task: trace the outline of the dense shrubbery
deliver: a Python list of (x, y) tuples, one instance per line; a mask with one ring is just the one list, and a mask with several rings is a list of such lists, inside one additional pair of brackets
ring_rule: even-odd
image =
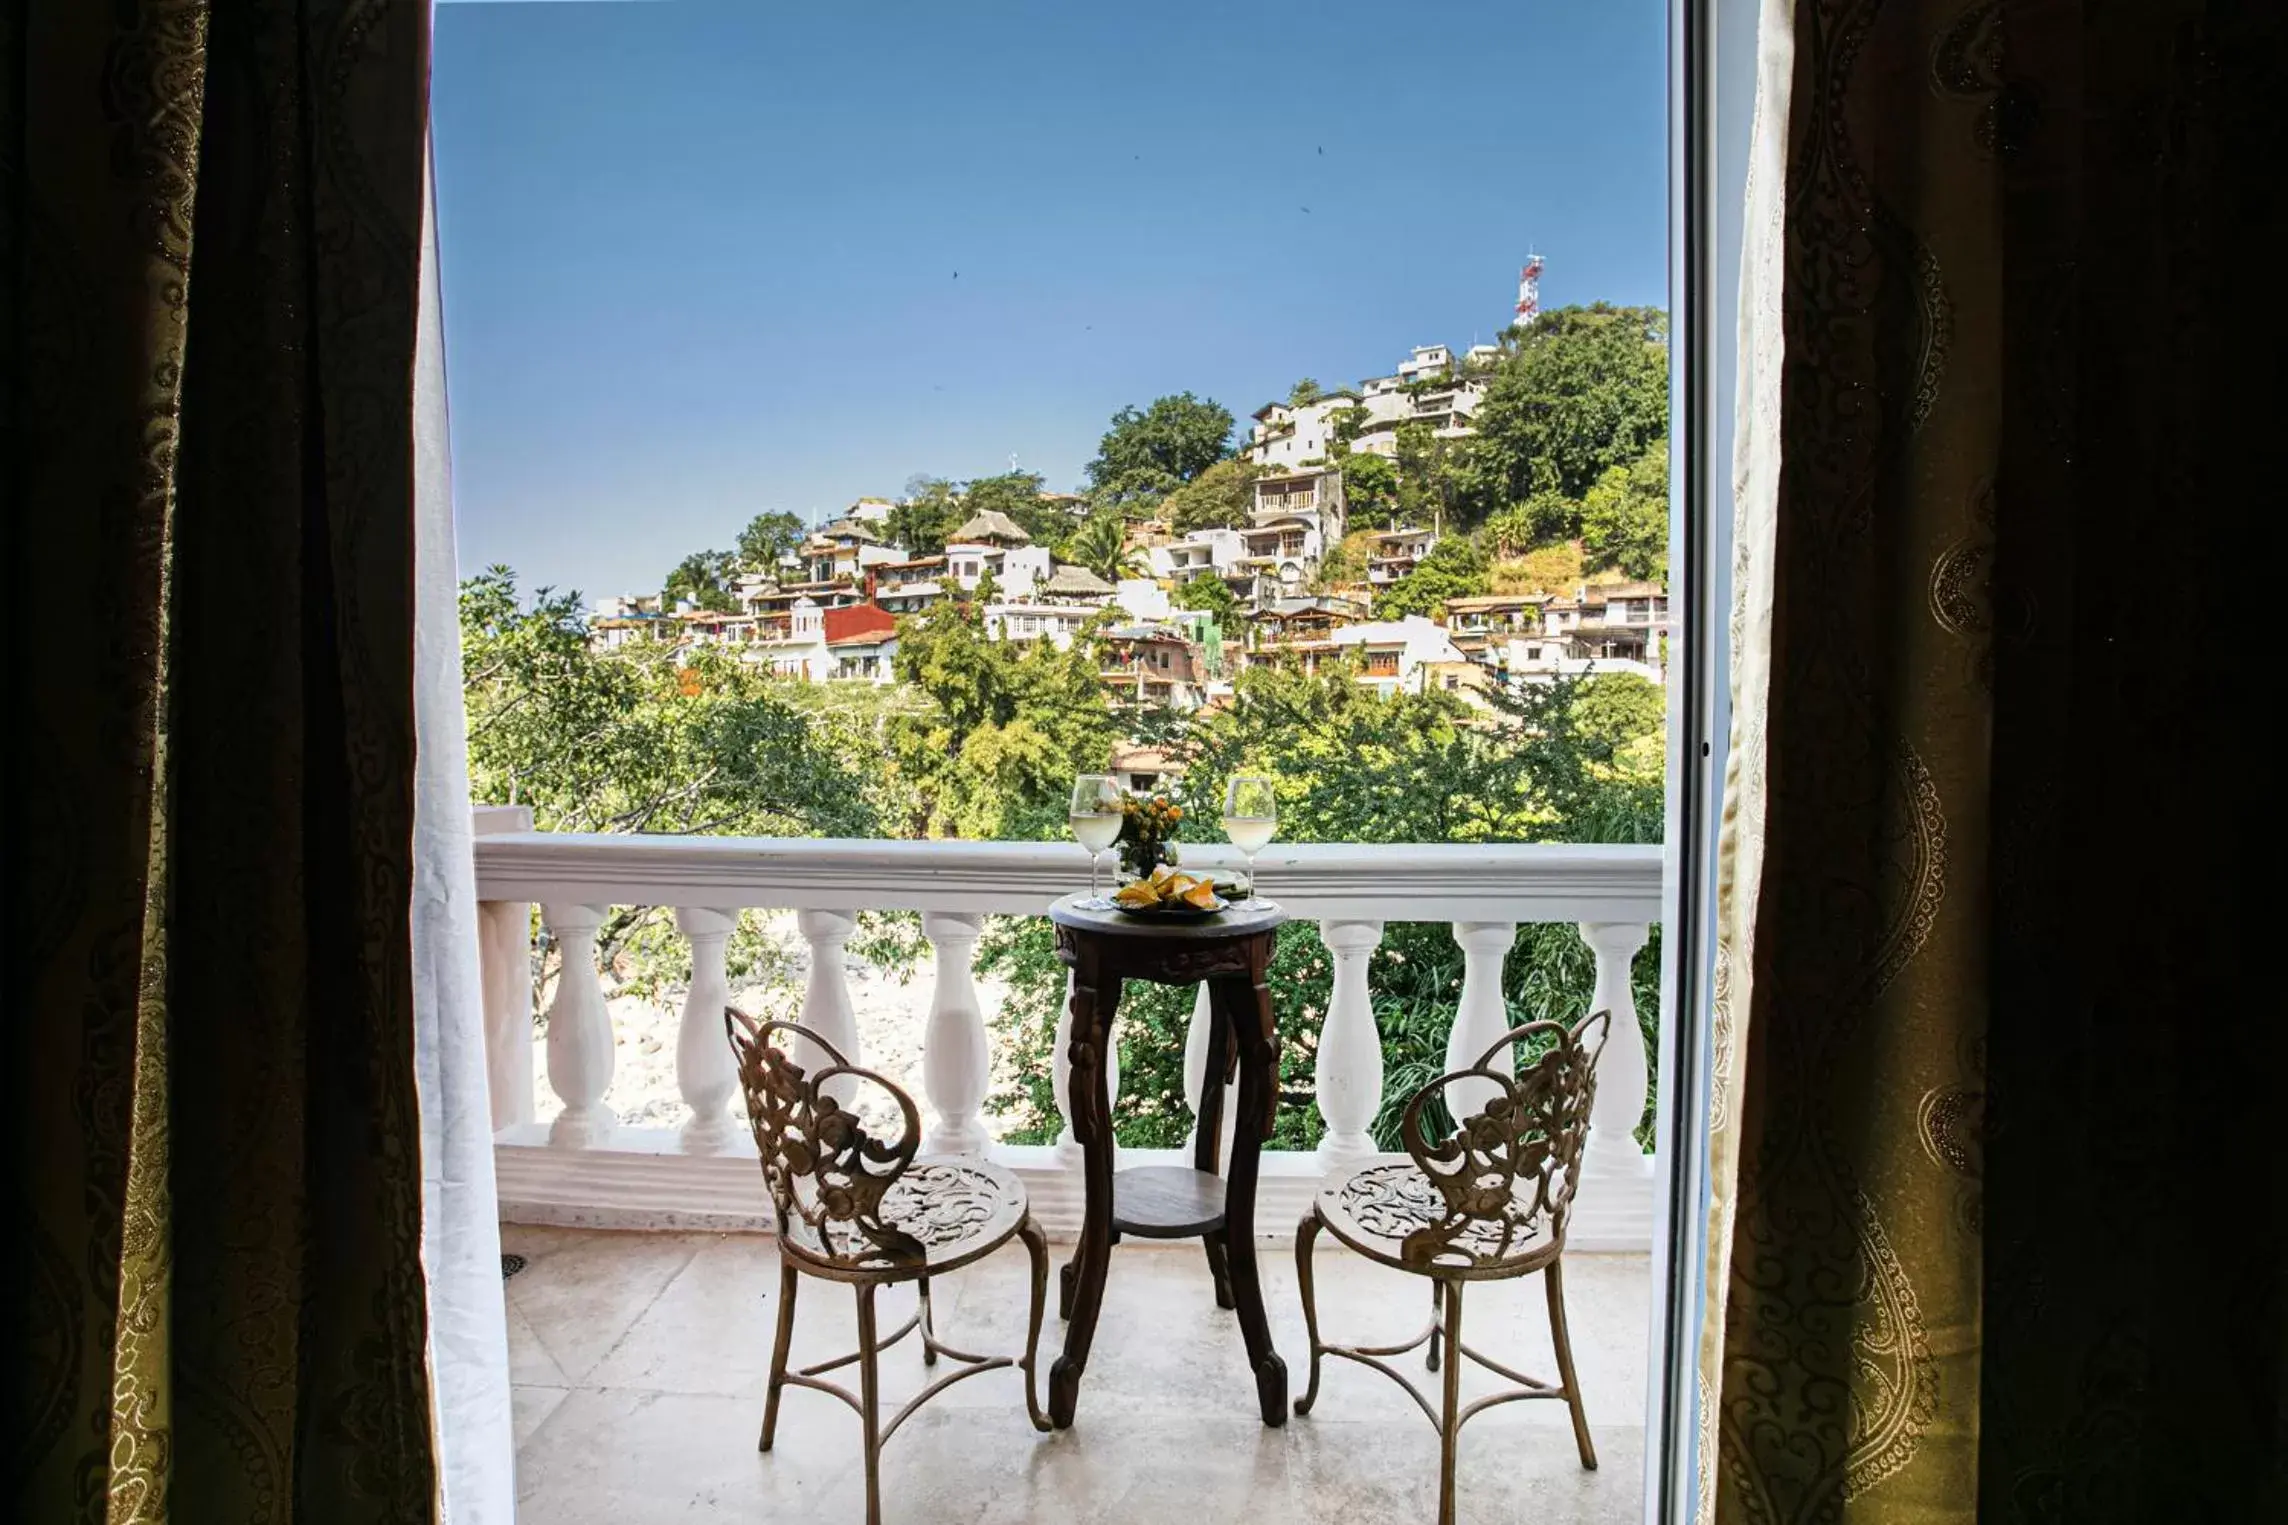
[[(1661, 691), (1631, 675), (1567, 680), (1497, 690), (1497, 724), (1444, 694), (1378, 697), (1338, 670), (1315, 677), (1270, 668), (1242, 675), (1235, 705), (1165, 726), (1163, 737), (1188, 763), (1181, 791), (1190, 819), (1213, 821), (1222, 786), (1234, 771), (1269, 772), (1280, 795), (1281, 838), (1288, 841), (1658, 841), (1661, 824)], [(1464, 963), (1446, 924), (1391, 923), (1369, 963), (1369, 983), (1385, 1054), (1385, 1110), (1374, 1131), (1394, 1147), (1396, 1110), (1410, 1091), (1440, 1072)], [(1045, 1141), (1056, 1128), (1049, 1056), (1064, 979), (1047, 925), (1034, 918), (998, 920), (981, 946), (980, 968), (1008, 980), (1011, 992), (997, 1037), (995, 1107), (1020, 1141)], [(1135, 1147), (1180, 1144), (1189, 1127), (1181, 1061), (1194, 995), (1188, 990), (1130, 985), (1119, 1011), (1122, 1091), (1114, 1112), (1118, 1138)], [(1311, 924), (1282, 928), (1270, 988), (1283, 1046), (1279, 1148), (1315, 1145), (1321, 1121), (1312, 1105), (1316, 1040), (1331, 988), (1331, 963)], [(1570, 925), (1522, 926), (1504, 970), (1504, 993), (1516, 1021), (1580, 1016), (1593, 984), (1593, 959)], [(1649, 1048), (1657, 1039), (1658, 937), (1637, 957), (1634, 985)]]

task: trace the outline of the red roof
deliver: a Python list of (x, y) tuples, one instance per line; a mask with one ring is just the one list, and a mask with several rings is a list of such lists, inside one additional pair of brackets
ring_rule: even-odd
[(896, 629), (896, 616), (871, 603), (862, 602), (823, 610), (823, 629), (828, 645), (847, 642), (872, 642), (888, 638)]

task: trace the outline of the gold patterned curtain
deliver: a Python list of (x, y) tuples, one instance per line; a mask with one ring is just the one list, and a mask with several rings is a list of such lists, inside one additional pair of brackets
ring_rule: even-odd
[(26, 0), (0, 21), (0, 247), (4, 249), (8, 491), (10, 1005), (7, 1194), (21, 1358), (8, 1364), (11, 1517), (28, 1521), (397, 1522), (430, 1518), (434, 1485), (426, 1375), (408, 927), (412, 765), (412, 390), (427, 79), (426, 1)]
[(1735, 720), (1720, 871), (1714, 1198), (1701, 1369), (1700, 1516), (1727, 1525), (1994, 1520), (2011, 1525), (2288, 1519), (2288, 1365), (2280, 1142), (2254, 1087), (2277, 1089), (2277, 1055), (2234, 1015), (2255, 991), (2231, 973), (2251, 952), (2229, 895), (2238, 828), (2212, 788), (2252, 699), (2230, 656), (2255, 611), (2199, 596), (2234, 556), (2245, 501), (2276, 500), (2278, 407), (2278, 354), (2250, 326), (2278, 297), (2257, 261), (2281, 248), (2281, 8), (2166, 0), (1766, 0), (1743, 295), (1742, 425), (1736, 475)]

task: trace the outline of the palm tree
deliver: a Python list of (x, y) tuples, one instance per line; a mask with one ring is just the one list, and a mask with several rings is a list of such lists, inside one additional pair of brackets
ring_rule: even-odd
[(1127, 522), (1116, 512), (1098, 512), (1077, 526), (1066, 542), (1064, 559), (1085, 568), (1107, 582), (1118, 582), (1124, 577), (1149, 575), (1147, 559), (1127, 543)]

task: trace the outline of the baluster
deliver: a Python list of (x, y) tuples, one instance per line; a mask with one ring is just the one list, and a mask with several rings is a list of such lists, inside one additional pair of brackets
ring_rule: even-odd
[(549, 1009), (546, 1040), (547, 1078), (563, 1107), (550, 1129), (551, 1145), (580, 1149), (598, 1144), (614, 1131), (618, 1119), (602, 1100), (609, 1088), (615, 1064), (613, 1032), (596, 965), (595, 935), (609, 907), (577, 904), (550, 904), (543, 907), (544, 921), (559, 944), (560, 960), (556, 993)]
[(726, 967), (726, 940), (736, 924), (736, 913), (704, 908), (679, 908), (675, 913), (678, 926), (690, 941), (693, 972), (677, 1035), (676, 1070), (681, 1095), (692, 1113), (680, 1134), (687, 1152), (714, 1153), (723, 1151), (738, 1135), (727, 1105), (737, 1087), (737, 1071), (724, 1032), (724, 1010), (731, 1000)]
[[(534, 983), (532, 907), (528, 902), (480, 902), (478, 906), (479, 964), (486, 1044), (488, 1089), (494, 1130), (534, 1120)], [(531, 830), (534, 823), (530, 806), (479, 806), (471, 808), (472, 834), (478, 837)]]
[[(1188, 1026), (1184, 1061), (1185, 1095), (1194, 1117), (1194, 1125), (1186, 1140), (1185, 1152), (1188, 1159), (1198, 1138), (1197, 1121), (1200, 1114), (1209, 1067), (1212, 1020), (1208, 987), (1204, 982), (1197, 987), (1194, 1006)], [(1219, 1162), (1228, 1163), (1237, 1115), (1236, 1086), (1227, 1082), (1223, 1087), (1219, 1129)]]
[[(797, 913), (797, 928), (809, 946), (809, 969), (800, 1023), (836, 1048), (853, 1068), (863, 1064), (855, 1015), (848, 984), (845, 945), (857, 926), (854, 913), (808, 908)], [(827, 1083), (823, 1090), (845, 1108), (853, 1105), (858, 1084), (848, 1077)], [(806, 1042), (798, 1044), (797, 1062), (813, 1073), (828, 1061)]]
[(932, 912), (923, 914), (923, 929), (935, 952), (935, 985), (923, 1043), (923, 1084), (933, 1114), (923, 1144), (925, 1153), (985, 1156), (990, 1141), (979, 1116), (988, 1083), (989, 1055), (985, 1024), (972, 973), (973, 952), (982, 930), (981, 914)]
[(1645, 1177), (1652, 1167), (1633, 1135), (1644, 1113), (1648, 1087), (1647, 1054), (1632, 997), (1631, 961), (1647, 940), (1648, 928), (1645, 924), (1583, 923), (1576, 929), (1595, 957), (1595, 981), (1589, 1011), (1609, 1010), (1612, 1021), (1599, 1062), (1583, 1176)]
[[(1503, 962), (1515, 936), (1515, 922), (1456, 922), (1451, 931), (1465, 958), (1465, 972), (1457, 1011), (1446, 1050), (1446, 1069), (1451, 1072), (1472, 1068), (1511, 1026), (1502, 989)], [(1449, 1085), (1443, 1094), (1457, 1122), (1477, 1113), (1500, 1094), (1500, 1087), (1492, 1080), (1468, 1079)], [(1487, 1059), (1486, 1068), (1505, 1075), (1514, 1073), (1514, 1057), (1506, 1047)]]
[(532, 1121), (534, 1100), (532, 945), (531, 908), (530, 903), (482, 902), (478, 908), (480, 964), (492, 1124), (495, 1130)]
[(1383, 1055), (1373, 1013), (1367, 973), (1370, 956), (1384, 935), (1381, 921), (1333, 921), (1320, 923), (1319, 936), (1332, 958), (1332, 991), (1316, 1056), (1316, 1098), (1327, 1129), (1316, 1156), (1323, 1171), (1358, 1164), (1377, 1151), (1370, 1130), (1381, 1106), (1384, 1077)]
[[(1068, 969), (1064, 1000), (1060, 1007), (1055, 1031), (1052, 1079), (1054, 1097), (1064, 1123), (1056, 1145), (1060, 1160), (1076, 1167), (1082, 1159), (1084, 1152), (1073, 1132), (1071, 1121), (1070, 1085), (1071, 1063), (1069, 1058), (1073, 977)], [(1107, 1031), (1105, 1048), (1105, 1064), (1109, 1096), (1116, 1102), (1119, 1090), (1119, 1064), (1116, 1031)]]

